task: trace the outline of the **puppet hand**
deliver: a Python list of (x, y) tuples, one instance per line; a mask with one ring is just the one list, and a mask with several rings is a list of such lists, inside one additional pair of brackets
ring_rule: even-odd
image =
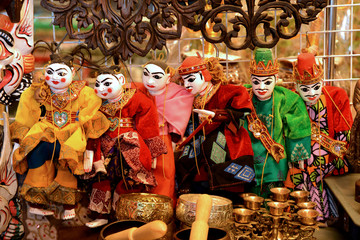
[(193, 112), (198, 113), (200, 119), (201, 118), (207, 118), (209, 115), (211, 119), (212, 118), (215, 116), (215, 112), (207, 110), (199, 109), (193, 109)]
[(11, 161), (14, 162), (13, 159), (13, 155), (16, 150), (20, 147), (20, 144), (16, 142), (14, 142), (13, 150), (12, 151), (10, 157)]
[(300, 160), (302, 161), (299, 161), (299, 168), (303, 170), (304, 170), (304, 160)]
[(90, 150), (86, 150), (84, 153), (84, 171), (87, 173), (91, 171), (92, 169), (94, 153), (94, 151)]
[(157, 158), (153, 158), (152, 163), (152, 164), (151, 168), (154, 169), (156, 168), (157, 162)]

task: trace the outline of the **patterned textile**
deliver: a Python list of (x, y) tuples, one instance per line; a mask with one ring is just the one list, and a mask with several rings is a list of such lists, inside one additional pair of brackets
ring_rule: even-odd
[[(250, 111), (249, 96), (245, 88), (228, 84), (230, 85), (215, 85), (216, 91), (209, 95), (210, 99), (204, 99), (194, 102), (194, 108), (201, 103), (205, 104), (204, 109), (212, 111), (217, 110), (225, 110), (230, 117), (230, 121), (213, 121), (207, 124), (201, 132), (201, 130), (185, 145), (181, 155), (176, 161), (176, 171), (179, 188), (186, 190), (193, 185), (195, 189), (196, 184), (192, 184), (193, 181), (208, 181), (208, 191), (221, 190), (229, 191), (232, 186), (231, 191), (242, 192), (244, 184), (252, 181), (254, 176), (251, 142), (248, 134), (241, 124), (244, 119), (244, 113)], [(197, 114), (193, 114), (194, 118), (191, 117), (185, 135), (188, 136), (201, 124)], [(235, 126), (231, 129), (229, 125)]]
[[(322, 147), (316, 140), (311, 140), (311, 155), (304, 163), (304, 170), (296, 168), (290, 169), (285, 185), (290, 188), (306, 190), (310, 192), (310, 201), (317, 203), (315, 208), (321, 215), (316, 219), (319, 221), (324, 221), (331, 217), (331, 216), (338, 217), (337, 209), (333, 199), (331, 193), (323, 180), (326, 177), (332, 175), (341, 175), (348, 172), (348, 163), (346, 159), (342, 159), (337, 157), (327, 150)], [(310, 119), (316, 124), (322, 133), (329, 136), (333, 135), (333, 139), (341, 141), (349, 142), (350, 130), (338, 131), (334, 131), (334, 125), (331, 124), (336, 115), (340, 115), (336, 110), (331, 113), (329, 112), (335, 108), (333, 104), (325, 94), (322, 94), (317, 103), (311, 106), (307, 106)], [(346, 117), (349, 112), (343, 111), (342, 113)], [(336, 103), (337, 99), (332, 96)]]

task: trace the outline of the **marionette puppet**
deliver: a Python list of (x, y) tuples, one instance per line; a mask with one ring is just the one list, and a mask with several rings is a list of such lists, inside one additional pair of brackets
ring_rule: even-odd
[(354, 89), (353, 102), (353, 106), (356, 112), (356, 114), (351, 130), (350, 142), (349, 147), (347, 153), (347, 157), (352, 168), (352, 172), (354, 172), (359, 173), (360, 171), (360, 81), (359, 79)]
[(240, 192), (244, 192), (244, 184), (252, 181), (254, 177), (253, 160), (253, 153), (249, 135), (246, 130), (242, 127), (246, 113), (250, 112), (251, 106), (249, 96), (244, 86), (226, 85), (226, 79), (223, 73), (223, 67), (216, 58), (203, 59), (199, 56), (192, 56), (186, 58), (178, 69), (186, 89), (195, 97), (193, 105), (194, 111), (190, 119), (186, 133), (188, 137), (179, 147), (184, 146), (181, 157), (176, 161), (176, 171), (180, 192), (210, 192), (228, 197), (232, 199)]
[(96, 81), (94, 89), (95, 93), (103, 100), (100, 110), (110, 121), (110, 126), (107, 132), (103, 134), (100, 138), (93, 140), (89, 140), (88, 149), (94, 151), (94, 171), (98, 176), (94, 177), (97, 181), (93, 183), (90, 200), (89, 209), (98, 213), (98, 217), (93, 221), (85, 224), (92, 229), (108, 223), (108, 217), (112, 207), (115, 210), (116, 203), (120, 194), (135, 192), (148, 192), (157, 185), (152, 166), (154, 159), (158, 157), (162, 154), (166, 153), (166, 146), (159, 136), (158, 119), (158, 115), (155, 104), (146, 95), (134, 88), (125, 88), (126, 79), (122, 71), (125, 71), (119, 66), (113, 66), (109, 68), (100, 68)]
[(148, 91), (150, 95), (154, 97), (157, 109), (158, 115), (160, 136), (166, 144), (168, 152), (158, 157), (154, 174), (158, 185), (150, 192), (157, 194), (165, 195), (170, 197), (175, 201), (172, 203), (176, 204), (175, 183), (175, 167), (173, 147), (173, 143), (176, 143), (183, 138), (192, 110), (192, 105), (194, 98), (192, 94), (187, 92), (185, 88), (177, 84), (170, 82), (171, 78), (175, 71), (164, 62), (159, 60), (152, 60), (144, 65), (142, 80), (145, 87)]
[(276, 187), (282, 187), (287, 175), (290, 164), (297, 163), (310, 157), (310, 136), (311, 132), (310, 125), (305, 105), (300, 97), (293, 92), (287, 89), (276, 85), (277, 76), (279, 69), (277, 59), (273, 59), (271, 49), (259, 48), (254, 51), (254, 58), (250, 62), (251, 85), (247, 86), (250, 92), (253, 111), (247, 117), (245, 127), (248, 131), (250, 135), (254, 154), (254, 160), (256, 184), (251, 191), (263, 197), (269, 197), (271, 188)]
[(47, 48), (52, 52), (49, 64), (45, 66), (45, 75), (40, 80), (33, 83), (31, 87), (24, 91), (21, 96), (14, 122), (10, 125), (11, 137), (14, 142), (13, 155), (13, 165), (16, 172), (20, 174), (27, 174), (20, 191), (21, 196), (29, 203), (29, 213), (46, 216), (55, 214), (49, 208), (51, 202), (61, 204), (64, 208), (60, 218), (67, 220), (75, 217), (75, 209), (78, 196), (76, 175), (84, 174), (84, 154), (88, 137), (98, 137), (106, 130), (106, 126), (101, 130), (101, 124), (91, 124), (97, 114), (101, 101), (90, 87), (86, 87), (86, 81), (73, 81), (76, 71), (74, 64), (74, 57), (82, 55), (83, 47), (78, 47), (68, 54), (56, 53), (54, 46), (47, 44)]
[(322, 66), (315, 61), (315, 56), (311, 53), (301, 53), (294, 64), (293, 71), (293, 76), (296, 83), (296, 89), (299, 94), (306, 105), (308, 116), (311, 122), (311, 155), (304, 163), (304, 170), (300, 169), (294, 168), (289, 171), (288, 178), (286, 182), (287, 186), (293, 188), (306, 190), (310, 192), (310, 200), (316, 203), (315, 209), (321, 214), (317, 219), (319, 221), (326, 221), (331, 215), (338, 216), (335, 204), (329, 190), (323, 180), (326, 176), (333, 175), (341, 175), (348, 172), (348, 163), (344, 156), (348, 146), (350, 131), (353, 121), (350, 109), (349, 100), (346, 91), (338, 87), (328, 86), (323, 86), (323, 73)]

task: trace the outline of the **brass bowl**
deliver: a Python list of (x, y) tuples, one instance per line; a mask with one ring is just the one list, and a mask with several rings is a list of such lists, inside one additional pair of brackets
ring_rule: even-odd
[(257, 194), (253, 193), (242, 193), (241, 192), (240, 197), (243, 199), (248, 196), (257, 196)]
[(297, 213), (299, 217), (300, 222), (305, 225), (309, 225), (310, 226), (316, 224), (316, 219), (319, 214), (316, 210), (312, 209), (302, 209), (297, 212)]
[(283, 213), (284, 209), (288, 207), (289, 206), (288, 203), (284, 202), (270, 202), (268, 203), (270, 214), (274, 216), (279, 216), (283, 215)]
[(272, 200), (276, 202), (283, 202), (287, 201), (290, 193), (290, 190), (286, 188), (282, 187), (279, 187), (275, 188), (271, 188), (270, 191), (271, 191), (273, 195), (272, 196)]
[(156, 194), (142, 193), (131, 193), (127, 194), (121, 194), (117, 203), (116, 208), (116, 216), (118, 220), (135, 220), (139, 221), (150, 222), (156, 220), (160, 220), (168, 224), (172, 221), (174, 213), (173, 204), (173, 200), (169, 197), (161, 195)]
[(111, 223), (103, 227), (98, 238), (100, 240), (105, 240), (106, 237), (110, 235), (127, 229), (135, 227), (140, 227), (145, 224), (145, 222), (139, 221), (118, 221)]
[(245, 224), (250, 222), (252, 219), (252, 217), (255, 212), (252, 210), (244, 208), (237, 208), (233, 210), (234, 218), (236, 222)]
[[(222, 228), (227, 226), (228, 222), (232, 219), (233, 209), (232, 201), (226, 198), (214, 195), (210, 195), (212, 199), (212, 206), (209, 219), (208, 221), (209, 227), (216, 228)], [(196, 205), (197, 200), (200, 194), (182, 194), (178, 199), (176, 209), (176, 218), (187, 227), (191, 227), (192, 223), (195, 221)]]
[(314, 209), (316, 205), (316, 203), (312, 202), (300, 202), (302, 203), (298, 203), (297, 206), (301, 209)]
[(291, 195), (295, 200), (295, 204), (306, 202), (308, 201), (309, 192), (308, 191), (304, 191), (300, 190), (298, 191), (294, 191), (290, 193), (290, 197)]
[[(207, 240), (230, 240), (230, 237), (228, 233), (224, 230), (216, 228), (209, 228)], [(179, 231), (174, 234), (174, 239), (177, 240), (189, 240), (190, 236), (191, 229), (184, 229)]]
[(244, 201), (245, 207), (250, 209), (252, 210), (256, 210), (260, 209), (261, 206), (264, 201), (264, 199), (263, 197), (255, 196), (246, 196), (248, 197), (244, 197)]

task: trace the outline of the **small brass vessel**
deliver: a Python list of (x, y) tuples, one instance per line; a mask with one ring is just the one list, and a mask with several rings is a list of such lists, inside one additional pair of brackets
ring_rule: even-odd
[(297, 206), (301, 209), (314, 209), (316, 205), (316, 203), (312, 202), (300, 202), (302, 203), (298, 203)]
[(295, 191), (290, 193), (290, 196), (294, 198), (295, 199), (295, 203), (298, 204), (298, 203), (307, 202), (308, 200), (309, 193), (310, 192), (306, 191), (298, 190), (300, 191)]
[(284, 209), (288, 207), (289, 205), (288, 203), (284, 202), (270, 202), (268, 203), (270, 214), (274, 216), (279, 216), (283, 215)]
[(255, 196), (246, 196), (248, 197), (244, 197), (244, 201), (245, 207), (250, 209), (253, 210), (259, 210), (261, 206), (264, 201), (264, 199), (263, 197)]
[(310, 225), (315, 225), (317, 221), (316, 222), (316, 218), (319, 214), (316, 210), (312, 209), (302, 209), (297, 212), (297, 213), (299, 217), (300, 222), (305, 225), (312, 226)]
[(252, 219), (252, 217), (255, 212), (252, 210), (244, 208), (237, 208), (233, 210), (234, 216), (235, 221), (239, 223), (245, 224), (250, 222)]
[(270, 191), (271, 191), (273, 195), (272, 196), (272, 200), (276, 202), (283, 202), (287, 201), (290, 193), (290, 190), (286, 188), (282, 187), (277, 187), (279, 188), (271, 188)]

